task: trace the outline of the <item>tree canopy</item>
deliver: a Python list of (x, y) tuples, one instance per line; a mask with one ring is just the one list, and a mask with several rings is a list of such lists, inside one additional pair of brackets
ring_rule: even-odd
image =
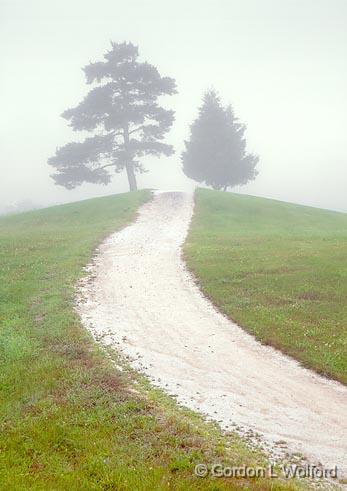
[(199, 110), (198, 116), (191, 126), (190, 140), (185, 142), (185, 149), (182, 154), (183, 172), (190, 178), (219, 190), (238, 185), (243, 185), (256, 177), (258, 173), (255, 167), (259, 159), (256, 155), (246, 153), (246, 141), (244, 135), (246, 127), (235, 116), (231, 106), (223, 107), (217, 94), (214, 90), (210, 90), (205, 93), (202, 105)]
[(71, 189), (85, 182), (107, 184), (111, 181), (110, 169), (119, 172), (126, 169), (130, 190), (137, 189), (135, 173), (145, 171), (140, 159), (146, 155), (159, 156), (163, 154), (168, 156), (173, 153), (173, 147), (162, 141), (174, 121), (174, 111), (161, 107), (158, 102), (158, 98), (163, 95), (171, 95), (176, 93), (176, 84), (173, 78), (161, 76), (156, 67), (146, 62), (138, 62), (138, 48), (131, 43), (111, 43), (111, 48), (104, 56), (104, 60), (87, 65), (83, 68), (87, 84), (93, 84), (93, 87), (78, 106), (66, 110), (62, 115), (75, 131), (84, 131), (95, 133), (83, 141), (69, 143), (57, 149), (55, 156), (51, 157), (47, 162), (57, 170), (52, 176), (56, 183), (65, 187)]

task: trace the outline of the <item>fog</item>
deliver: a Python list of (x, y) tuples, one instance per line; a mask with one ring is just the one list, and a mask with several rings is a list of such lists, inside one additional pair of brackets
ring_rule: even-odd
[(50, 177), (53, 169), (47, 165), (47, 158), (53, 155), (57, 147), (77, 138), (60, 115), (64, 109), (75, 106), (90, 88), (85, 83), (81, 67), (92, 61), (99, 60), (108, 48), (110, 40), (117, 42), (130, 41), (139, 46), (140, 58), (156, 65), (161, 74), (176, 78), (179, 93), (164, 102), (176, 111), (176, 120), (165, 141), (174, 145), (177, 154), (168, 158), (147, 158), (145, 163), (150, 172), (138, 176), (139, 187), (191, 190), (196, 184), (187, 179), (181, 169), (180, 154), (204, 91), (213, 86), (220, 94), (224, 103), (231, 103), (237, 115), (247, 126), (248, 150), (260, 156), (259, 175), (255, 181), (233, 191), (338, 210), (347, 211), (346, 130), (347, 98), (347, 2), (343, 0), (179, 0), (172, 2), (161, 0), (105, 0), (93, 1), (1, 0), (0, 27), (1, 74), (0, 83), (1, 113), (1, 155), (0, 210), (12, 204), (23, 201), (42, 206), (128, 190), (126, 174), (116, 174), (110, 186), (84, 185), (71, 191), (55, 185)]

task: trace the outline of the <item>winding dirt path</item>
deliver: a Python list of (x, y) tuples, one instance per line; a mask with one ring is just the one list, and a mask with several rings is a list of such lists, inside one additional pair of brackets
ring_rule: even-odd
[(143, 206), (135, 223), (112, 235), (101, 245), (94, 262), (89, 268), (90, 275), (82, 282), (77, 307), (84, 323), (98, 340), (115, 346), (130, 357), (132, 365), (149, 376), (155, 384), (176, 397), (179, 402), (220, 422), (222, 428), (256, 432), (273, 447), (302, 453), (313, 463), (321, 462), (325, 466), (338, 466), (339, 473), (346, 474), (347, 439), (347, 389), (342, 385), (319, 376), (271, 348), (262, 345), (240, 328), (215, 310), (211, 303), (201, 295), (181, 259), (181, 245), (185, 239), (193, 208), (192, 196), (182, 193), (157, 193), (151, 201)]

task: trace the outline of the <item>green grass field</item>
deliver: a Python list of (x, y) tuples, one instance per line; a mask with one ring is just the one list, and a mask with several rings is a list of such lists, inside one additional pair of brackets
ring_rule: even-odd
[(195, 213), (185, 247), (185, 255), (189, 267), (196, 277), (202, 289), (223, 312), (254, 335), (265, 344), (269, 344), (296, 358), (304, 365), (347, 384), (347, 214), (340, 213), (260, 198), (199, 189), (196, 194)]
[(115, 369), (111, 361), (81, 326), (73, 310), (74, 285), (82, 273), (82, 268), (90, 259), (94, 248), (105, 235), (133, 220), (137, 206), (149, 198), (148, 191), (90, 200), (2, 218), (0, 225), (0, 490), (24, 490), (152, 490), (234, 489), (241, 486), (251, 489), (277, 489), (284, 486), (279, 482), (259, 481), (238, 481), (238, 486), (230, 480), (199, 479), (193, 475), (194, 464), (198, 462), (254, 465), (264, 463), (264, 457), (258, 452), (251, 451), (234, 435), (222, 437), (217, 428), (189, 412), (178, 408), (173, 401), (156, 390), (150, 388), (149, 384), (123, 364), (123, 371)]

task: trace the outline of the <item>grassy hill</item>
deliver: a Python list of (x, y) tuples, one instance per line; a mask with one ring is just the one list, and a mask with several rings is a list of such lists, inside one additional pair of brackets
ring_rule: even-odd
[[(0, 218), (0, 490), (155, 490), (232, 489), (236, 488), (231, 479), (200, 479), (192, 475), (195, 463), (223, 462), (230, 465), (254, 465), (264, 463), (264, 458), (257, 452), (251, 451), (234, 435), (223, 437), (213, 425), (207, 425), (197, 416), (177, 408), (173, 401), (150, 387), (140, 376), (134, 373), (120, 360), (124, 370), (117, 369), (81, 326), (73, 310), (74, 285), (82, 273), (83, 266), (90, 260), (94, 247), (109, 233), (126, 224), (134, 218), (137, 207), (149, 198), (149, 192), (138, 192), (86, 201), (13, 216)], [(283, 485), (277, 480), (271, 483), (267, 480), (251, 482), (252, 489), (278, 489)], [(250, 487), (249, 481), (238, 480), (238, 486)], [(208, 196), (198, 194), (198, 200)]]
[(306, 366), (342, 382), (347, 383), (347, 220), (347, 214), (248, 196), (199, 189), (196, 194), (195, 213), (185, 247), (185, 254), (188, 265), (197, 278), (202, 289), (223, 312), (263, 342), (271, 345), (294, 357)]

